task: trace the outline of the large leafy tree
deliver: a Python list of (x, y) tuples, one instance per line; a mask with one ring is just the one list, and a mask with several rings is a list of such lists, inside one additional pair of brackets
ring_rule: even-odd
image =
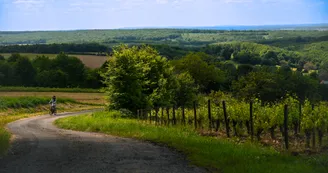
[(53, 69), (57, 69), (60, 70), (68, 75), (68, 82), (67, 84), (72, 87), (78, 87), (81, 85), (81, 81), (85, 81), (86, 74), (86, 70), (85, 66), (79, 58), (69, 56), (63, 53), (60, 53), (53, 61)]
[(277, 97), (276, 96), (278, 85), (275, 81), (275, 75), (272, 73), (264, 71), (260, 71), (258, 72), (251, 72), (247, 75), (240, 78), (239, 79), (238, 81), (234, 81), (232, 86), (233, 90), (237, 97), (242, 98), (247, 100), (251, 100), (257, 98), (258, 98), (265, 102), (271, 102), (275, 101)]
[(32, 62), (32, 63), (34, 67), (38, 72), (47, 71), (51, 70), (53, 67), (53, 62), (50, 58), (43, 55), (41, 56), (37, 56)]
[(148, 108), (152, 106), (157, 107), (170, 104), (173, 98), (175, 83), (174, 79), (172, 75), (173, 70), (169, 65), (166, 59), (159, 55), (157, 51), (148, 46), (139, 46), (141, 47), (134, 46), (130, 48), (124, 44), (114, 49), (113, 57), (108, 60), (107, 69), (102, 75), (104, 79), (105, 88), (108, 98), (109, 108), (116, 109), (128, 109), (134, 112), (138, 109), (143, 108)]
[(195, 83), (193, 78), (192, 77), (188, 72), (186, 72), (176, 75), (176, 78), (178, 83), (177, 87), (175, 91), (175, 97), (174, 99), (178, 107), (184, 106), (189, 107), (187, 106), (192, 106), (193, 101), (195, 101), (197, 96), (198, 87)]
[(14, 72), (13, 68), (10, 64), (5, 61), (0, 61), (0, 85), (13, 85), (13, 82), (15, 78), (14, 76)]
[(21, 57), (23, 57), (21, 55), (17, 53), (13, 53), (8, 59), (7, 61), (10, 62), (15, 62)]
[(27, 57), (22, 57), (22, 56), (18, 58), (14, 64), (14, 67), (15, 73), (18, 77), (21, 85), (27, 86), (31, 86), (35, 84), (35, 80), (36, 72), (31, 62)]
[(48, 70), (44, 70), (44, 71), (38, 73), (36, 77), (36, 81), (38, 85), (38, 86), (45, 87), (63, 87), (63, 88), (67, 86), (68, 79), (68, 75), (60, 70), (51, 70), (51, 68), (48, 72)]
[(318, 90), (319, 85), (317, 80), (309, 76), (305, 76), (298, 72), (294, 72), (289, 69), (285, 68), (281, 68), (277, 70), (273, 71), (273, 69), (261, 67), (255, 71), (249, 73), (249, 74), (238, 79), (238, 81), (234, 81), (233, 84), (234, 94), (238, 97), (248, 100), (258, 98), (264, 102), (262, 103), (279, 101), (283, 98), (288, 94), (295, 95), (300, 101), (304, 101), (306, 98), (312, 101), (318, 100)]
[(210, 65), (203, 60), (204, 54), (202, 53), (191, 53), (186, 56), (180, 60), (174, 62), (175, 68), (178, 73), (187, 72), (192, 76), (195, 82), (200, 88), (199, 88), (201, 92), (205, 92), (208, 93), (212, 91), (213, 90), (219, 90), (221, 87), (225, 79), (224, 72), (218, 68), (217, 69), (214, 65)]

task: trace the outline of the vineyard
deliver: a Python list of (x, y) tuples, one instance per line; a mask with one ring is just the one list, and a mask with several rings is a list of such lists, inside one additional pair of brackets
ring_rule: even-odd
[(217, 93), (197, 100), (194, 105), (183, 107), (185, 106), (175, 107), (157, 108), (145, 110), (138, 110), (137, 117), (139, 120), (156, 125), (177, 126), (183, 126), (195, 129), (205, 135), (233, 138), (240, 140), (256, 140), (267, 145), (272, 145), (276, 148), (281, 149), (286, 149), (293, 151), (301, 152), (305, 149), (310, 149), (317, 150), (324, 148), (324, 135), (328, 130), (328, 103), (323, 102), (312, 104), (307, 100), (302, 103), (290, 96), (289, 96), (282, 102), (274, 104), (266, 104), (256, 99), (250, 102), (241, 101), (222, 93)]

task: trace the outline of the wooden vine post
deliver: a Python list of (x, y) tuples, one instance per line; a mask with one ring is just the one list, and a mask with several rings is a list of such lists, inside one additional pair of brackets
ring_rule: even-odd
[(175, 110), (175, 106), (173, 106), (173, 116), (172, 114), (173, 118), (173, 125), (176, 125), (176, 119)]
[(208, 113), (209, 125), (209, 129), (211, 132), (212, 128), (212, 124), (211, 111), (211, 102), (212, 101), (208, 100)]
[[(315, 132), (315, 128), (313, 125), (313, 130), (312, 134), (313, 132), (312, 137), (313, 135), (312, 142), (313, 148), (315, 148), (316, 142)], [(314, 116), (314, 104), (312, 104), (312, 116)]]
[(196, 103), (194, 100), (193, 104), (194, 112), (194, 124), (196, 130), (197, 128), (197, 120), (196, 107)]
[(284, 130), (285, 146), (288, 151), (289, 146), (288, 137), (288, 105), (285, 105), (284, 108)]
[(226, 104), (226, 102), (224, 101), (222, 101), (223, 108), (225, 121), (226, 127), (226, 133), (228, 138), (230, 138), (229, 130), (230, 131), (229, 125), (229, 121), (227, 117)]
[(254, 134), (254, 130), (253, 126), (254, 128), (253, 117), (253, 103), (251, 100), (250, 105), (250, 123), (249, 127), (250, 125), (251, 137), (252, 142), (253, 140)]

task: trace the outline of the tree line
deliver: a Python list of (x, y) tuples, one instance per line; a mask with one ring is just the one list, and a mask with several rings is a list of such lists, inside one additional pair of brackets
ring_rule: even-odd
[(139, 109), (156, 108), (175, 105), (179, 107), (189, 107), (199, 97), (205, 96), (214, 91), (221, 91), (230, 93), (235, 97), (242, 100), (260, 99), (265, 104), (273, 103), (281, 101), (286, 95), (291, 95), (301, 101), (310, 100), (314, 102), (320, 100), (327, 99), (327, 86), (321, 85), (317, 73), (313, 73), (306, 75), (299, 71), (293, 71), (290, 67), (286, 66), (276, 67), (277, 66), (242, 64), (240, 65), (225, 61), (217, 61), (216, 57), (207, 54), (203, 52), (190, 53), (180, 59), (174, 60), (169, 60), (162, 56), (158, 51), (151, 47), (146, 45), (129, 47), (126, 45), (122, 45), (115, 48), (112, 57), (106, 65), (107, 68), (102, 73), (110, 104), (108, 108), (117, 109), (127, 109), (135, 113)]
[(176, 42), (180, 42), (184, 45), (197, 45), (202, 41), (207, 43), (211, 43), (231, 41), (263, 41), (283, 38), (308, 37), (318, 37), (327, 35), (327, 31), (305, 30), (278, 30), (274, 31), (266, 30), (237, 30), (243, 28), (238, 28), (234, 30), (227, 29), (223, 30), (215, 27), (211, 29), (138, 29), (126, 29), (104, 30), (90, 30), (68, 31), (54, 31), (14, 32), (0, 32), (0, 45), (27, 44), (42, 44), (65, 43), (82, 43), (93, 42), (102, 43), (115, 41), (116, 42), (120, 42), (129, 43), (146, 41), (152, 43), (161, 43), (168, 41), (172, 44)]
[(94, 54), (98, 52), (99, 53), (107, 53), (111, 52), (111, 48), (107, 46), (96, 43), (72, 44), (74, 43), (64, 44), (41, 44), (21, 45), (16, 45), (0, 46), (0, 53), (35, 53), (54, 54), (58, 54), (62, 52), (70, 53), (70, 52), (82, 54)]
[[(247, 42), (236, 42), (232, 43), (209, 45), (202, 47), (191, 47), (173, 46), (165, 44), (147, 44), (154, 48), (162, 55), (170, 59), (175, 59), (180, 58), (190, 52), (204, 52), (212, 56), (216, 56), (217, 59), (222, 60), (231, 60), (239, 64), (266, 65), (290, 65), (288, 66), (302, 69), (304, 64), (309, 61), (316, 63), (320, 63), (325, 56), (325, 50), (315, 53), (321, 60), (317, 58), (307, 58), (306, 54), (294, 51), (290, 51), (283, 49), (266, 45)], [(56, 54), (63, 52), (69, 53), (88, 54), (109, 55), (113, 53), (111, 46), (95, 43), (88, 43), (84, 44), (52, 44), (20, 45), (0, 46), (0, 53), (33, 53)]]
[(68, 55), (63, 53), (59, 53), (54, 59), (44, 56), (37, 56), (35, 59), (31, 60), (28, 58), (19, 54), (13, 54), (7, 59), (0, 55), (0, 86), (27, 86), (50, 87), (58, 87), (65, 88), (69, 87), (92, 88), (100, 88), (102, 85), (100, 76), (99, 71), (103, 70), (103, 67), (96, 69), (90, 69), (85, 66), (80, 59)]

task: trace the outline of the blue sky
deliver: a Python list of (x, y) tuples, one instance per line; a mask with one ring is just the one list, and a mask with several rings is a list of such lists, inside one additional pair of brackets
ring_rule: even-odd
[(83, 29), (108, 29), (126, 27), (142, 27), (155, 26), (159, 27), (168, 26), (207, 26), (230, 25), (261, 25), (284, 24), (323, 23), (328, 23), (328, 0), (0, 0), (0, 30), (60, 30)]

